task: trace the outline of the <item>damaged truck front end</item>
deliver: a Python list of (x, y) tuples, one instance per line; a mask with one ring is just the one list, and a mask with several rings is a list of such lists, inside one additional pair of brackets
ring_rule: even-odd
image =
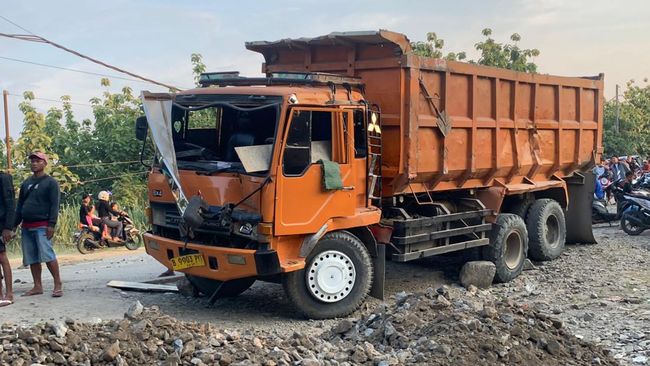
[(144, 92), (142, 97), (146, 118), (138, 121), (139, 139), (146, 139), (146, 122), (150, 130), (156, 152), (153, 165), (148, 179), (151, 231), (143, 236), (147, 253), (169, 268), (186, 273), (191, 282), (214, 301), (221, 294), (236, 294), (248, 288), (257, 277), (277, 275), (281, 270), (277, 253), (271, 246), (274, 196), (270, 173), (271, 158), (283, 98), (256, 95), (172, 94), (156, 94)]

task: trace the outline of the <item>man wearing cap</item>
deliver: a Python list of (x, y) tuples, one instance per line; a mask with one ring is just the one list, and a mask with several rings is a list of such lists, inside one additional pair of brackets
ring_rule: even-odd
[(24, 265), (29, 265), (34, 282), (34, 287), (22, 296), (38, 295), (44, 293), (41, 279), (42, 263), (45, 262), (54, 280), (54, 289), (52, 293), (52, 297), (59, 297), (63, 295), (58, 263), (53, 249), (51, 240), (54, 235), (59, 211), (59, 198), (60, 192), (58, 182), (53, 178), (46, 174), (44, 170), (48, 163), (48, 156), (41, 152), (34, 152), (29, 157), (31, 170), (33, 174), (21, 184), (16, 210), (15, 227), (22, 223), (22, 239), (23, 261)]

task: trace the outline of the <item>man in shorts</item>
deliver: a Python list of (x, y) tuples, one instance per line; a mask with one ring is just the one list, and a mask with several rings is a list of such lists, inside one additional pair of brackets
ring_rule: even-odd
[(34, 287), (22, 296), (29, 296), (43, 294), (41, 275), (42, 268), (41, 263), (45, 263), (53, 278), (54, 282), (53, 297), (61, 297), (63, 293), (58, 263), (51, 241), (54, 235), (59, 211), (59, 204), (60, 192), (58, 182), (53, 178), (46, 174), (44, 170), (48, 163), (48, 156), (41, 152), (34, 152), (29, 157), (31, 170), (33, 174), (21, 184), (16, 210), (15, 227), (22, 223), (22, 238), (23, 260), (24, 265), (29, 265), (34, 282)]
[[(11, 239), (13, 235), (12, 230), (14, 222), (15, 204), (15, 192), (13, 187), (13, 183), (11, 175), (0, 171), (0, 223), (2, 234), (0, 241), (0, 307), (2, 307), (13, 304), (14, 299), (13, 295), (12, 280), (13, 282), (11, 268), (6, 251), (6, 245)], [(3, 273), (6, 287), (3, 295), (2, 283)]]

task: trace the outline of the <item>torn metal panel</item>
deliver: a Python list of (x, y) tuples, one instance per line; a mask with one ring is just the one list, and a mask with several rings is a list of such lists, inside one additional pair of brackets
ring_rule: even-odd
[(178, 288), (176, 286), (156, 284), (135, 282), (122, 281), (112, 280), (107, 283), (107, 286), (124, 290), (138, 291), (149, 292), (178, 292)]
[(173, 141), (171, 117), (172, 103), (172, 98), (171, 94), (165, 93), (151, 93), (147, 91), (143, 91), (141, 95), (144, 109), (156, 149), (165, 169), (164, 169), (178, 208), (181, 215), (185, 212), (188, 202), (180, 183), (180, 179)]

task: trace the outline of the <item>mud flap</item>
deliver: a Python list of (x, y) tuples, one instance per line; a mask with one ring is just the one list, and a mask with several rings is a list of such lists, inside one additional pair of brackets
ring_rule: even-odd
[(565, 216), (567, 230), (566, 243), (571, 243), (596, 244), (592, 229), (592, 217), (591, 213), (593, 197), (595, 189), (595, 175), (591, 172), (576, 174), (565, 179), (567, 184), (569, 199), (568, 210)]
[(386, 245), (379, 243), (378, 242), (376, 246), (377, 250), (377, 255), (373, 259), (373, 265), (374, 269), (372, 286), (369, 295), (380, 300), (384, 300), (385, 294), (384, 295), (385, 277), (386, 249)]

